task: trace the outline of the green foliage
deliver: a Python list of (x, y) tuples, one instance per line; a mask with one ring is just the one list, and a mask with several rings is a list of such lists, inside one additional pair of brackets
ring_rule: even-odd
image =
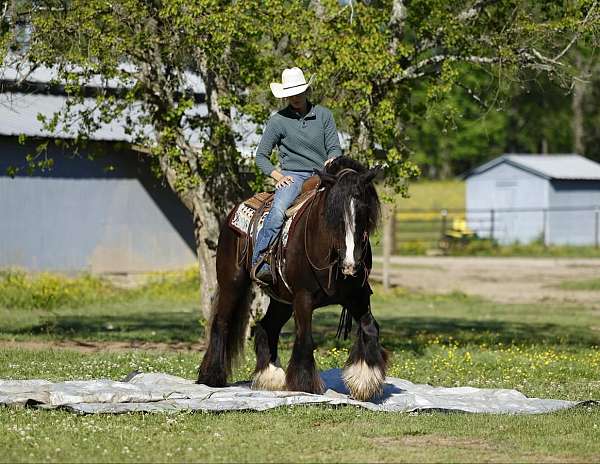
[[(356, 2), (342, 7), (337, 0), (314, 2), (291, 2), (284, 0), (230, 2), (210, 0), (155, 2), (126, 0), (110, 5), (100, 1), (78, 0), (67, 2), (50, 0), (44, 9), (29, 10), (33, 31), (26, 59), (36, 64), (56, 65), (70, 99), (67, 110), (44, 122), (49, 129), (77, 127), (75, 143), (84, 143), (100, 123), (112, 120), (134, 106), (146, 115), (140, 119), (128, 118), (125, 129), (139, 145), (150, 146), (171, 186), (182, 197), (208, 183), (206, 191), (219, 209), (241, 192), (240, 168), (245, 164), (235, 148), (234, 114), (243, 114), (260, 125), (279, 104), (270, 96), (268, 83), (279, 78), (282, 67), (296, 65), (317, 76), (313, 98), (332, 108), (340, 128), (350, 136), (350, 154), (370, 164), (383, 164), (388, 184), (405, 194), (407, 180), (420, 174), (415, 162), (423, 166), (428, 175), (446, 176), (502, 151), (514, 138), (505, 129), (514, 123), (503, 107), (519, 85), (546, 73), (554, 81), (567, 85), (571, 69), (550, 59), (564, 51), (575, 33), (582, 43), (593, 45), (597, 35), (598, 15), (590, 15), (592, 1), (573, 2), (566, 8), (557, 8), (555, 2), (483, 2), (471, 10), (459, 1), (418, 0), (406, 5), (405, 15), (393, 16), (392, 1)], [(188, 116), (192, 98), (185, 83), (188, 70), (201, 76), (207, 88), (208, 116)], [(97, 110), (81, 106), (87, 81), (98, 76), (121, 84), (118, 97), (102, 91), (96, 98)], [(567, 140), (563, 115), (552, 122), (560, 135), (544, 122), (545, 135)], [(183, 129), (197, 130), (204, 148), (189, 146)], [(146, 123), (153, 127), (156, 137), (150, 139), (144, 131)], [(518, 140), (518, 147), (532, 146), (529, 140)], [(554, 104), (539, 109), (547, 115)], [(527, 108), (536, 108), (534, 103), (526, 103)]]
[(148, 282), (141, 286), (129, 289), (119, 288), (105, 279), (87, 274), (82, 276), (69, 278), (58, 274), (49, 273), (29, 274), (19, 270), (6, 270), (0, 272), (0, 306), (12, 310), (40, 310), (51, 311), (60, 308), (80, 308), (93, 305), (123, 303), (136, 300), (147, 299), (158, 301), (170, 301), (180, 303), (197, 299), (199, 287), (197, 269), (192, 268), (183, 272), (161, 273), (152, 274), (147, 277)]
[(118, 297), (121, 293), (105, 281), (89, 274), (76, 279), (65, 278), (55, 274), (45, 273), (34, 275), (27, 275), (24, 271), (12, 270), (0, 272), (0, 306), (12, 309), (38, 309), (51, 310), (61, 307), (72, 307), (78, 305), (84, 306), (95, 302), (104, 301)]

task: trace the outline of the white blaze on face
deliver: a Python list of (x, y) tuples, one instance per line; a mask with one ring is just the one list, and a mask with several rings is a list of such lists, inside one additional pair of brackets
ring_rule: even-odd
[(351, 199), (349, 209), (345, 211), (345, 228), (346, 232), (345, 237), (345, 241), (346, 253), (343, 262), (343, 273), (354, 273), (355, 262), (354, 259), (354, 248), (355, 242), (354, 238), (355, 230), (355, 214), (354, 199)]

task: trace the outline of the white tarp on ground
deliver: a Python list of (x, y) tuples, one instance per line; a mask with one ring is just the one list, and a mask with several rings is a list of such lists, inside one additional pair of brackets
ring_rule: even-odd
[(353, 405), (376, 411), (403, 412), (427, 410), (462, 411), (476, 413), (497, 413), (530, 414), (550, 412), (575, 406), (582, 402), (546, 399), (528, 398), (516, 390), (502, 389), (483, 389), (468, 387), (449, 388), (415, 384), (398, 378), (387, 377), (383, 396), (375, 402), (362, 402), (351, 399), (342, 381), (340, 369), (332, 369), (321, 373), (327, 389), (326, 394), (318, 395), (299, 392), (276, 392), (252, 390), (246, 382), (223, 388), (214, 388), (196, 384), (191, 380), (160, 373), (134, 373), (123, 381), (102, 380), (68, 381), (55, 383), (43, 380), (0, 380), (0, 404), (18, 406), (28, 405), (43, 408), (62, 408), (79, 413), (122, 413), (136, 411), (154, 412), (199, 410), (204, 411), (254, 410), (260, 411), (277, 407), (302, 404)]

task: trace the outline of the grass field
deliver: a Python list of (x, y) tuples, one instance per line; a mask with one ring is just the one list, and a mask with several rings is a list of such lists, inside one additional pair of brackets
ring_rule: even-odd
[[(600, 461), (600, 407), (590, 406), (546, 415), (524, 416), (429, 413), (409, 414), (381, 414), (351, 408), (297, 407), (259, 413), (191, 414), (132, 414), (120, 416), (77, 416), (66, 412), (1, 408), (0, 413), (0, 447), (3, 451), (1, 461), (92, 461), (96, 462), (135, 461), (319, 461), (323, 462), (406, 461)], [(400, 288), (385, 294), (376, 286), (372, 309), (382, 328), (382, 342), (393, 354), (389, 375), (436, 385), (517, 388), (528, 396), (568, 399), (600, 399), (600, 317), (595, 309), (567, 303), (519, 304), (497, 304), (458, 293), (438, 296), (408, 293)], [(5, 298), (0, 309), (0, 378), (44, 378), (52, 380), (98, 378), (119, 379), (134, 370), (165, 372), (193, 379), (201, 354), (164, 347), (197, 341), (203, 331), (195, 307), (197, 295), (193, 273), (163, 277), (138, 290), (119, 290), (93, 282), (80, 297), (84, 304), (66, 299), (49, 309), (27, 307), (27, 293), (38, 284), (32, 281), (12, 288), (11, 303)], [(351, 342), (334, 339), (339, 310), (327, 307), (315, 314), (316, 358), (321, 368), (338, 367), (344, 363)], [(109, 347), (114, 342), (156, 343), (156, 349), (87, 351), (56, 348), (56, 344), (67, 339)], [(232, 380), (249, 379), (253, 366), (253, 356), (249, 348)], [(282, 361), (289, 359), (293, 326), (288, 323), (282, 336)], [(58, 279), (50, 293), (61, 294), (71, 283)], [(96, 301), (92, 297), (100, 287), (103, 297)]]
[(463, 181), (455, 180), (433, 181), (429, 180), (422, 180), (409, 184), (409, 198), (396, 198), (396, 205), (399, 210), (407, 211), (415, 209), (420, 210), (432, 210), (451, 209), (465, 209), (465, 184)]

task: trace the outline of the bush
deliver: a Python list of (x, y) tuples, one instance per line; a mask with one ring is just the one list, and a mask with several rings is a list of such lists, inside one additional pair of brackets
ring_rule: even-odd
[(135, 299), (156, 300), (167, 300), (171, 302), (185, 302), (198, 300), (199, 292), (198, 271), (196, 267), (183, 271), (150, 274), (146, 284), (132, 289), (119, 288), (104, 278), (85, 274), (70, 278), (57, 274), (44, 273), (30, 274), (20, 270), (10, 270), (0, 271), (0, 307), (12, 309), (34, 309), (51, 310), (61, 307), (80, 307), (98, 303), (131, 301)]
[(117, 297), (123, 292), (104, 280), (90, 275), (84, 275), (74, 279), (67, 278), (56, 274), (42, 273), (33, 275), (29, 275), (22, 271), (16, 270), (0, 271), (0, 306), (13, 309), (42, 309), (51, 310), (57, 307), (70, 307), (89, 304), (96, 301)]

